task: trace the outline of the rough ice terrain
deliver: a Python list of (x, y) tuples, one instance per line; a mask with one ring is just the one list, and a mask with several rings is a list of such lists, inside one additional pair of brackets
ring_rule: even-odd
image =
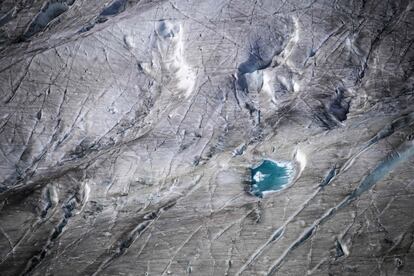
[[(385, 276), (414, 274), (414, 1), (402, 0), (110, 0), (2, 0), (0, 8), (0, 275), (137, 275), (141, 276), (224, 275), (334, 276), (339, 275)], [(255, 196), (251, 191), (254, 182), (260, 182), (267, 175), (252, 175), (251, 170), (265, 159), (288, 164), (292, 175), (280, 190)]]

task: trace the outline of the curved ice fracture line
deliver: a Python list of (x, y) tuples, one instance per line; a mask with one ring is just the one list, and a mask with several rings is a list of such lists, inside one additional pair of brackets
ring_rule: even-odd
[(292, 251), (312, 236), (318, 227), (331, 218), (339, 211), (347, 206), (362, 194), (370, 189), (379, 181), (387, 175), (401, 163), (407, 160), (414, 155), (414, 141), (409, 141), (400, 146), (397, 150), (390, 153), (384, 160), (380, 162), (372, 172), (365, 177), (355, 189), (338, 204), (326, 212), (320, 217), (299, 236), (270, 267), (267, 274), (269, 276), (274, 274), (291, 251)]

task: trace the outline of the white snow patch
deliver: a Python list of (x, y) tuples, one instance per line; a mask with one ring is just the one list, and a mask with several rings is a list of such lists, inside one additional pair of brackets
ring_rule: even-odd
[(267, 177), (268, 175), (267, 174), (263, 174), (259, 171), (257, 172), (256, 172), (253, 178), (256, 182), (259, 182), (264, 180), (266, 176)]
[[(161, 73), (163, 75), (162, 79), (168, 81), (167, 85), (175, 84), (176, 88), (184, 92), (185, 97), (189, 97), (193, 91), (196, 81), (196, 75), (192, 68), (189, 66), (184, 57), (184, 52), (183, 33), (181, 25), (173, 24), (167, 21), (163, 21), (159, 25), (156, 31), (157, 37), (157, 42), (156, 44), (160, 59)], [(171, 87), (170, 90), (175, 91)]]

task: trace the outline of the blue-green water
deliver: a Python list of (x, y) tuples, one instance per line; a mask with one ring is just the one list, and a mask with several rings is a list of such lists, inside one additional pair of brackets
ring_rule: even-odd
[(279, 164), (270, 160), (264, 160), (260, 165), (251, 169), (251, 175), (252, 181), (250, 189), (250, 193), (254, 195), (259, 197), (263, 197), (263, 193), (269, 191), (277, 191), (282, 189), (286, 187), (291, 179), (293, 172), (292, 168), (288, 167), (289, 166), (283, 164)]

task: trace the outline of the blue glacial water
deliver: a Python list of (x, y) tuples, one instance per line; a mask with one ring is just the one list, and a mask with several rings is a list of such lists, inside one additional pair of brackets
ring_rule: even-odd
[(291, 180), (293, 175), (293, 168), (287, 164), (280, 164), (270, 160), (263, 160), (261, 164), (255, 167), (251, 168), (251, 178), (252, 180), (250, 188), (250, 193), (258, 197), (262, 197), (265, 192), (277, 191), (281, 190), (287, 186)]

